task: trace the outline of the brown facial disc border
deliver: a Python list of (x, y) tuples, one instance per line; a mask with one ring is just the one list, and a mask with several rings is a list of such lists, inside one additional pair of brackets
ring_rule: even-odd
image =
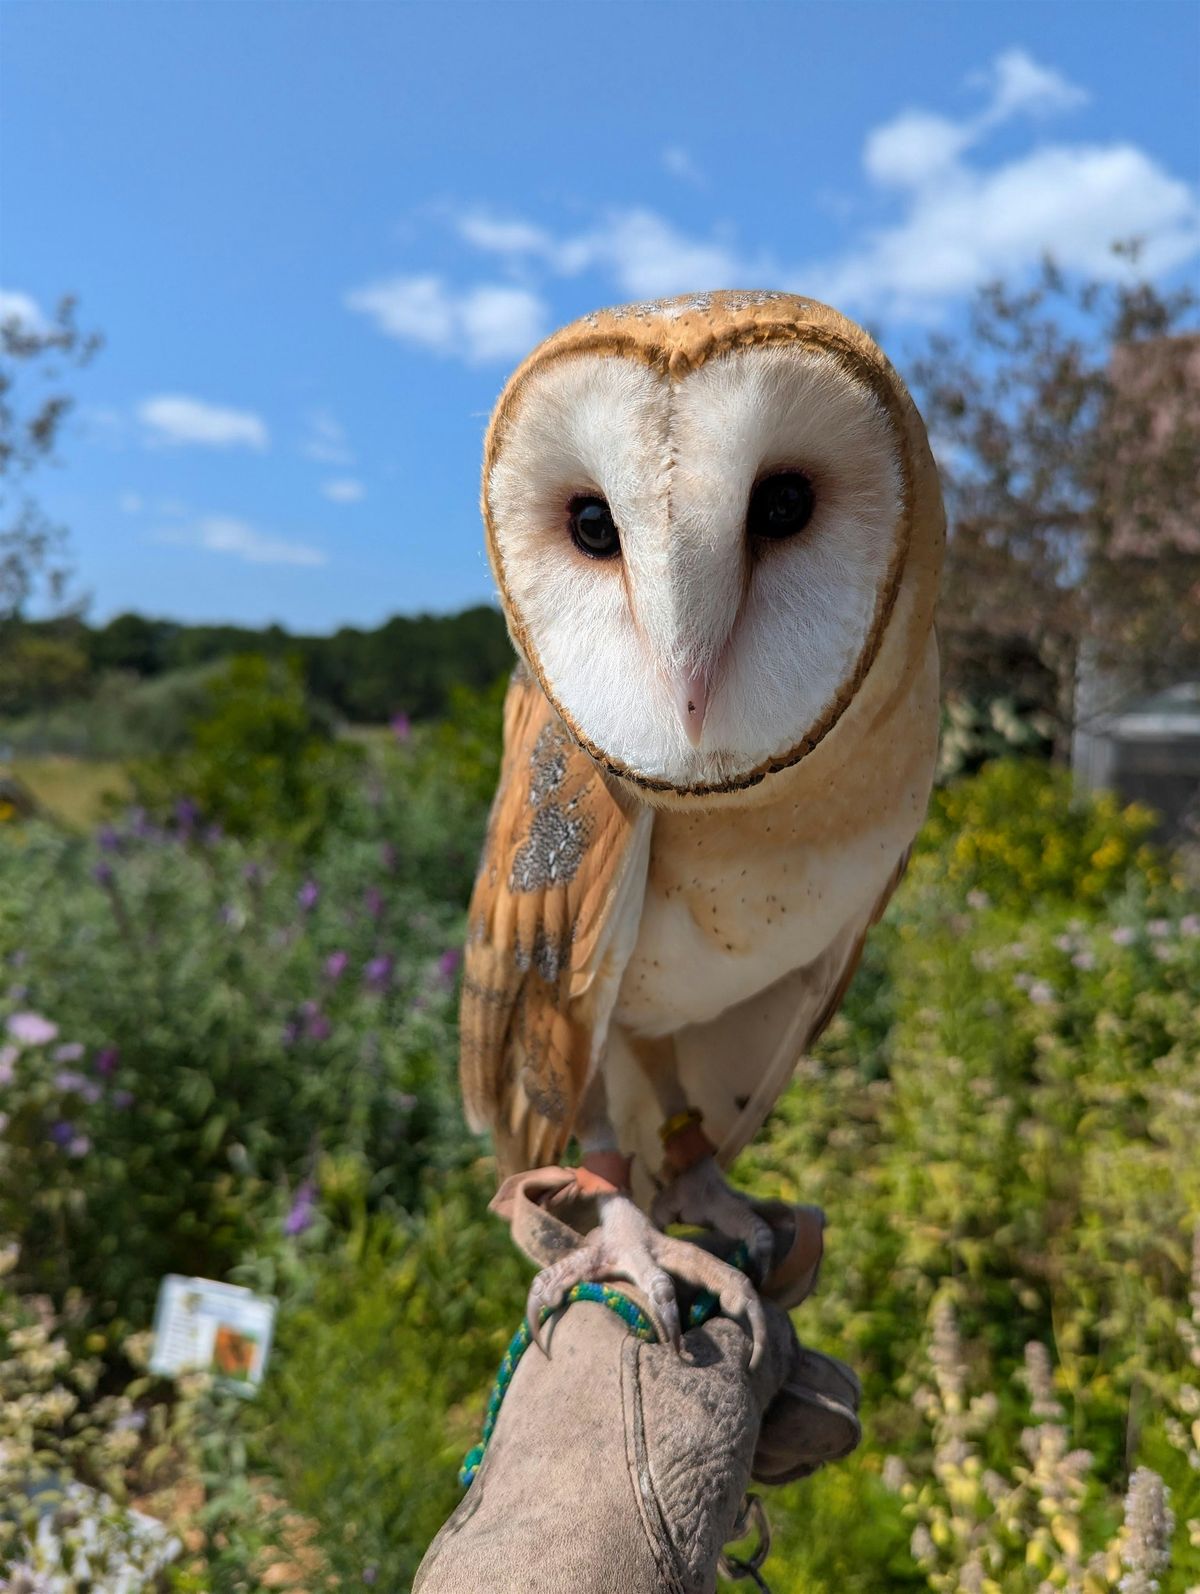
[[(734, 327), (716, 334), (694, 354), (647, 345), (630, 335), (608, 331), (583, 334), (566, 346), (550, 349), (530, 361), (505, 391), (490, 426), (483, 464), (482, 507), (488, 551), (511, 634), (546, 696), (578, 745), (606, 772), (643, 790), (687, 797), (706, 797), (748, 789), (800, 762), (831, 732), (860, 688), (877, 655), (895, 604), (911, 542), (914, 502), (913, 473), (900, 380), (882, 357), (878, 367), (836, 331), (819, 326), (772, 323)], [(505, 577), (504, 562), (496, 542), (489, 498), (491, 471), (526, 386), (532, 377), (557, 360), (586, 354), (632, 358), (671, 378), (679, 378), (728, 350), (775, 342), (793, 343), (832, 355), (851, 379), (866, 385), (887, 411), (898, 446), (902, 481), (902, 509), (896, 543), (880, 590), (870, 629), (849, 678), (813, 726), (787, 752), (765, 760), (748, 771), (722, 781), (681, 784), (635, 771), (592, 742), (572, 719), (550, 687), (524, 624), (513, 608)]]

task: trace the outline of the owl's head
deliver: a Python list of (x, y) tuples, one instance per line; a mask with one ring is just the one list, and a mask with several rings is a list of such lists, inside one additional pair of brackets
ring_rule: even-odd
[(941, 507), (923, 428), (898, 377), (865, 332), (829, 308), (784, 294), (729, 292), (600, 311), (549, 337), (511, 377), (491, 421), (484, 461), (483, 506), (490, 556), (515, 644), (581, 746), (609, 769), (651, 791), (701, 795), (739, 788), (797, 762), (829, 733), (871, 671), (893, 612), (915, 531), (940, 538)]

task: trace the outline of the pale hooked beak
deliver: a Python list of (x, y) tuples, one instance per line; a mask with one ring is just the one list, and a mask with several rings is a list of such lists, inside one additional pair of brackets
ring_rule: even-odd
[(707, 708), (709, 685), (707, 674), (701, 671), (692, 671), (677, 677), (674, 690), (676, 708), (686, 734), (693, 747), (699, 747)]

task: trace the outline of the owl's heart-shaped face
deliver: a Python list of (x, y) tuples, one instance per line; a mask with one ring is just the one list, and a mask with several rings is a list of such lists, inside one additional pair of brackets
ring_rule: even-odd
[[(629, 779), (651, 789), (699, 793), (737, 786), (799, 758), (854, 693), (885, 627), (908, 534), (908, 467), (881, 356), (873, 365), (829, 336), (804, 336), (806, 302), (760, 295), (770, 310), (747, 319), (726, 311), (724, 335), (703, 341), (687, 303), (606, 313), (555, 337), (518, 372), (501, 402), (490, 434), (483, 489), (490, 551), (515, 640), (566, 723), (589, 752)], [(637, 332), (626, 338), (620, 327), (628, 316)]]

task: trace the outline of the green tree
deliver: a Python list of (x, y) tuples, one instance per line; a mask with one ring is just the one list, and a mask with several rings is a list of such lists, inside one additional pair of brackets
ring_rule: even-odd
[(1060, 750), (1070, 738), (1079, 655), (1085, 647), (1100, 669), (1116, 668), (1130, 684), (1154, 685), (1200, 666), (1200, 538), (1196, 530), (1195, 493), (1200, 474), (1200, 339), (1195, 330), (1196, 297), (1189, 292), (1165, 293), (1136, 275), (1137, 249), (1126, 247), (1130, 274), (1111, 282), (1072, 283), (1048, 260), (1036, 285), (1022, 293), (998, 283), (979, 291), (961, 333), (935, 335), (914, 369), (914, 386), (935, 445), (947, 491), (951, 527), (941, 615), (946, 680), (950, 690), (968, 693), (1005, 658), (1021, 660), (1022, 680), (1034, 690), (1042, 677)]

